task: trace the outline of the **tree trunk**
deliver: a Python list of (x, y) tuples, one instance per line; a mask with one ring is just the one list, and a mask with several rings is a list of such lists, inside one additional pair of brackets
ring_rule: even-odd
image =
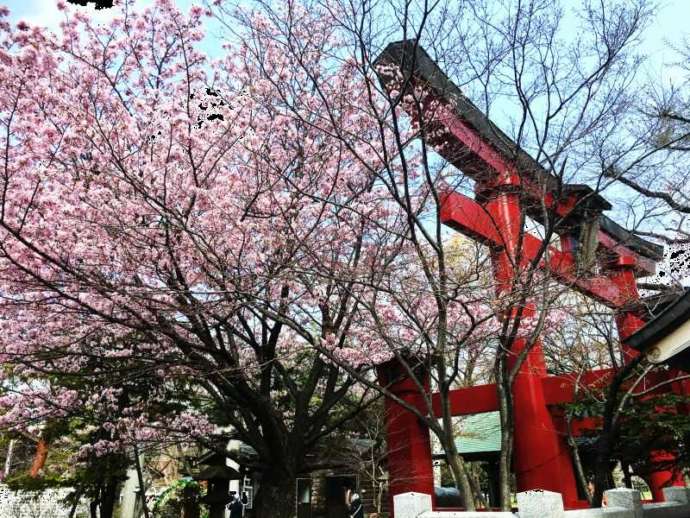
[(460, 491), (463, 506), (469, 511), (475, 511), (475, 507), (472, 489), (464, 462), (464, 460), (459, 454), (455, 442), (455, 432), (452, 421), (452, 415), (449, 403), (448, 392), (442, 393), (443, 413), (442, 419), (443, 423), (442, 437), (439, 438), (446, 454), (446, 460), (453, 477), (456, 486)]
[(8, 448), (4, 469), (4, 478), (6, 479), (8, 476), (11, 468), (13, 453), (14, 446), (16, 441), (15, 439), (11, 439), (9, 443)]
[(109, 478), (104, 485), (101, 491), (100, 501), (99, 504), (100, 518), (112, 518), (113, 514), (117, 491), (117, 482), (114, 478)]
[(570, 417), (566, 417), (568, 439), (568, 443), (571, 449), (576, 476), (590, 506), (592, 502), (592, 496), (589, 491), (587, 479), (579, 452), (579, 449), (572, 433)]
[(464, 507), (469, 511), (476, 511), (475, 506), (472, 488), (463, 458), (458, 454), (454, 444), (448, 450), (447, 460), (455, 481), (460, 491)]
[(68, 516), (68, 518), (74, 518), (76, 512), (79, 505), (82, 492), (82, 488), (77, 488), (77, 489), (74, 496), (74, 501), (71, 507), (70, 512)]
[[(449, 385), (443, 383), (440, 394), (442, 403), (442, 416), (443, 428), (441, 432), (442, 437), (439, 438), (446, 454), (446, 459), (454, 479), (455, 484), (461, 494), (462, 503), (467, 511), (476, 511), (474, 497), (464, 460), (459, 454), (455, 442), (455, 430), (453, 424), (449, 396)], [(444, 379), (446, 372), (446, 366), (442, 355), (436, 368), (439, 374), (439, 379)]]
[(47, 460), (49, 448), (47, 442), (42, 438), (37, 441), (36, 449), (33, 462), (29, 473), (32, 478), (37, 478), (44, 466)]
[(90, 518), (98, 518), (98, 506), (99, 504), (97, 499), (91, 501), (89, 506), (90, 510)]
[(597, 448), (597, 453), (595, 467), (594, 493), (592, 499), (592, 507), (602, 507), (603, 493), (609, 487), (610, 469), (609, 453), (611, 449), (611, 441), (612, 443), (611, 433), (605, 427), (598, 441)]
[(484, 497), (481, 490), (481, 486), (479, 478), (478, 468), (474, 465), (470, 465), (468, 468), (466, 464), (468, 474), (468, 478), (471, 486), (474, 498), (475, 507), (489, 507), (488, 503)]
[(149, 518), (149, 513), (146, 500), (146, 488), (141, 465), (141, 460), (137, 445), (135, 443), (133, 446), (134, 458), (135, 465), (139, 487), (138, 493), (141, 501), (143, 514), (144, 514), (145, 518)]
[(184, 487), (183, 492), (183, 518), (199, 518), (200, 514), (199, 502), (198, 501), (196, 488), (189, 484)]
[(505, 371), (505, 356), (498, 358), (496, 372), (496, 382), (499, 404), (499, 412), (501, 427), (501, 449), (499, 459), (499, 478), (500, 506), (502, 511), (511, 511), (512, 507), (511, 475), (513, 442), (513, 421), (512, 408), (511, 387)]
[(294, 518), (296, 507), (295, 492), (295, 483), (296, 477), (288, 475), (280, 477), (280, 473), (277, 469), (275, 474), (265, 473), (261, 480), (254, 504), (255, 514), (255, 518)]
[(208, 514), (208, 518), (224, 518), (226, 506), (229, 501), (229, 480), (224, 478), (220, 479), (212, 479), (208, 481), (208, 490), (206, 498), (209, 510)]

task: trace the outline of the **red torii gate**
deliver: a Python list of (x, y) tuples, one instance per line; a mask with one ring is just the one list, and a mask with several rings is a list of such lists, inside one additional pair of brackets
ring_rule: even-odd
[[(433, 111), (424, 122), (430, 133), (444, 136), (428, 142), (448, 161), (476, 181), (475, 200), (454, 192), (444, 194), (441, 205), (441, 221), (448, 226), (489, 246), (498, 292), (509, 290), (515, 257), (520, 256), (523, 264), (535, 258), (543, 244), (540, 239), (521, 231), (522, 212), (540, 222), (544, 206), (562, 221), (558, 228), (561, 248), (549, 247), (540, 266), (558, 280), (614, 310), (619, 336), (623, 340), (644, 325), (646, 315), (639, 302), (635, 277), (654, 273), (656, 262), (662, 259), (664, 249), (633, 235), (602, 214), (611, 205), (589, 187), (581, 185), (563, 186), (526, 153), (522, 151), (476, 107), (470, 102), (414, 40), (391, 43), (376, 61), (382, 85), (390, 90), (404, 88), (422, 89), (426, 96), (424, 102), (435, 101)], [(542, 489), (562, 493), (566, 507), (581, 507), (569, 449), (565, 441), (564, 418), (548, 407), (573, 401), (576, 383), (593, 386), (606, 383), (610, 370), (591, 371), (582, 376), (548, 376), (541, 344), (536, 342), (521, 367), (514, 383), (514, 469), (519, 490)], [(433, 495), (433, 470), (428, 430), (412, 413), (387, 400), (388, 463), (391, 495), (412, 491)], [(492, 384), (455, 390), (450, 393), (451, 412), (457, 416), (498, 410), (496, 387)], [(583, 221), (596, 224), (596, 247), (607, 259), (600, 267), (601, 274), (586, 277), (577, 270), (578, 239), (576, 234)], [(415, 382), (400, 376), (400, 369), (391, 363), (379, 369), (380, 380), (403, 400), (422, 409), (426, 408)], [(654, 472), (649, 481), (655, 500), (663, 500), (662, 488), (667, 485), (683, 485), (682, 477), (672, 470)], [(518, 337), (512, 346), (515, 354), (526, 347), (526, 339)], [(441, 416), (437, 395), (434, 399), (435, 415)], [(625, 355), (638, 354), (624, 346)], [(664, 453), (651, 453), (661, 459)]]

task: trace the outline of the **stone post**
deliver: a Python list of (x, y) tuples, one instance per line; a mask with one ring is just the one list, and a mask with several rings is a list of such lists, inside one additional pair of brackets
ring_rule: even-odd
[(520, 518), (565, 518), (564, 506), (562, 496), (560, 493), (542, 490), (532, 490), (528, 491), (517, 493), (518, 514)]
[(672, 486), (674, 487), (667, 487), (663, 489), (664, 498), (666, 502), (676, 502), (686, 504), (690, 504), (690, 488), (684, 487)]
[(394, 518), (417, 518), (422, 514), (426, 512), (432, 511), (432, 502), (431, 495), (420, 493), (408, 492), (395, 495), (393, 496)]
[(643, 510), (641, 501), (640, 492), (636, 490), (627, 488), (615, 488), (617, 489), (608, 490), (604, 493), (606, 502), (608, 507), (617, 507), (626, 509), (632, 511), (631, 518), (643, 518)]

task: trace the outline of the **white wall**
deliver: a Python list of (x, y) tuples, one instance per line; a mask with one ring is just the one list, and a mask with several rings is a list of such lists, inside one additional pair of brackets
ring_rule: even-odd
[[(0, 518), (63, 518), (68, 516), (70, 509), (62, 504), (61, 500), (72, 490), (68, 489), (51, 489), (39, 492), (17, 492), (9, 490), (4, 484), (0, 484)], [(77, 509), (83, 516), (87, 516), (87, 510), (84, 504)]]

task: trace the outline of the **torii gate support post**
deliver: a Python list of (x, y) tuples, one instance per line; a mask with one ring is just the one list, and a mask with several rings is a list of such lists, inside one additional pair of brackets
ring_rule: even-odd
[[(510, 369), (514, 366), (517, 356), (528, 347), (532, 346), (517, 373), (513, 386), (514, 452), (513, 460), (518, 492), (536, 488), (562, 493), (565, 505), (575, 505), (578, 499), (577, 485), (569, 452), (564, 440), (560, 437), (546, 402), (542, 381), (547, 375), (545, 360), (540, 340), (530, 345), (526, 336), (518, 336), (511, 345)], [(505, 246), (492, 248), (491, 256), (498, 295), (511, 292), (515, 275), (519, 275), (517, 264), (520, 254), (518, 248), (521, 239), (523, 218), (520, 203), (520, 178), (516, 175), (505, 174), (491, 189), (478, 185), (478, 198), (484, 200), (483, 207), (494, 222)], [(535, 310), (534, 304), (528, 302), (522, 313), (524, 319), (534, 316)], [(513, 317), (510, 313), (503, 318)]]
[[(425, 424), (411, 411), (387, 397), (385, 401), (385, 413), (387, 452), (387, 462), (389, 478), (389, 506), (393, 513), (393, 497), (398, 494), (413, 492), (431, 495), (433, 506), (435, 503), (433, 465), (429, 431)], [(411, 378), (406, 375), (405, 368), (396, 358), (377, 368), (379, 383), (400, 399), (420, 410), (425, 416), (428, 412), (420, 396), (420, 386)], [(429, 388), (428, 373), (417, 373), (417, 379), (428, 394)]]
[[(625, 342), (626, 338), (645, 325), (646, 321), (642, 318), (634, 308), (639, 306), (640, 298), (635, 279), (635, 271), (636, 263), (634, 258), (629, 256), (620, 256), (612, 266), (609, 275), (611, 279), (628, 299), (629, 303), (616, 313), (615, 318), (619, 336), (621, 341), (624, 359), (629, 361), (640, 353), (626, 346)], [(663, 487), (676, 486), (684, 487), (685, 483), (681, 471), (676, 469), (660, 469), (651, 473), (648, 481), (654, 501), (664, 501)], [(675, 457), (672, 453), (659, 450), (650, 451), (649, 458), (652, 463), (667, 464), (673, 464)]]

